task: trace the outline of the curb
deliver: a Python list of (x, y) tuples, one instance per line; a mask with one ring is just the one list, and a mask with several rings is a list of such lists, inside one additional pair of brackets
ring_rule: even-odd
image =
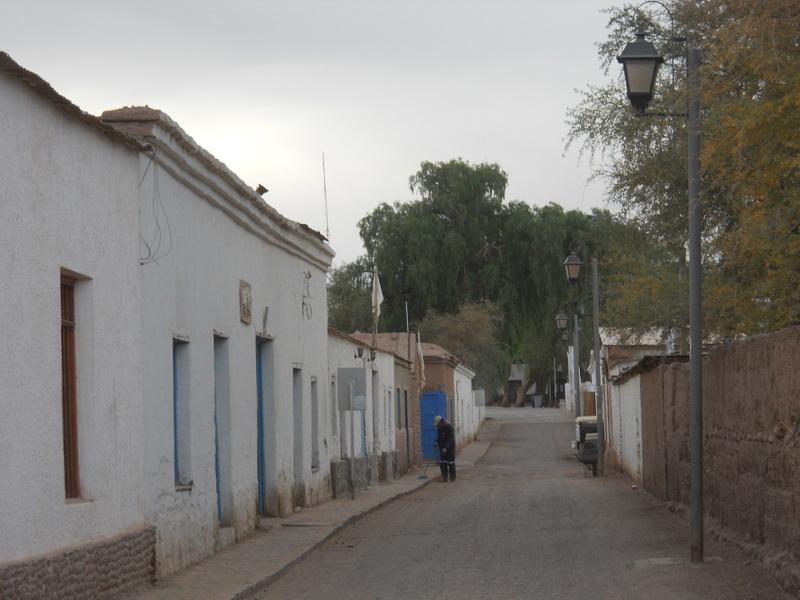
[(326, 536), (308, 548), (298, 556), (287, 563), (283, 566), (260, 581), (253, 584), (231, 597), (231, 600), (247, 600), (267, 588), (291, 568), (302, 562), (308, 555), (343, 529), (362, 519), (373, 512), (399, 499), (414, 493), (431, 483), (434, 479), (430, 478), (414, 488), (403, 491), (359, 513), (352, 515), (340, 523), (336, 524)]

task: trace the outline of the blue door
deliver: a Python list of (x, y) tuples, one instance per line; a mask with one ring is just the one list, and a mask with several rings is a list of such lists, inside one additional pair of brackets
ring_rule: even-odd
[(447, 419), (446, 394), (440, 390), (436, 392), (425, 392), (421, 394), (420, 405), (420, 409), (422, 432), (422, 446), (423, 458), (427, 460), (438, 460), (438, 451), (436, 446), (437, 432), (433, 422), (434, 417), (439, 415)]
[(259, 514), (266, 515), (266, 478), (265, 459), (264, 436), (264, 409), (263, 360), (262, 343), (256, 342), (256, 373), (257, 395), (257, 472), (258, 494), (258, 504)]

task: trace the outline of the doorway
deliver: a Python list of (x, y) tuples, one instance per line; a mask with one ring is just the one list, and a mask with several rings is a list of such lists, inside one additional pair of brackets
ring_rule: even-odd
[(221, 525), (226, 526), (232, 524), (232, 500), (230, 395), (228, 339), (214, 335), (213, 353), (214, 363), (214, 419), (215, 441), (215, 467), (218, 519)]

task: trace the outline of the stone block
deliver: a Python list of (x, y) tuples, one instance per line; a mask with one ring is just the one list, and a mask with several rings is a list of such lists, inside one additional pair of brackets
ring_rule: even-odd
[(73, 600), (108, 599), (118, 597), (154, 580), (155, 546), (156, 533), (154, 527), (145, 527), (123, 533), (106, 540), (71, 548), (27, 560), (17, 561), (0, 566), (0, 598), (8, 600), (40, 600), (44, 598), (69, 598)]

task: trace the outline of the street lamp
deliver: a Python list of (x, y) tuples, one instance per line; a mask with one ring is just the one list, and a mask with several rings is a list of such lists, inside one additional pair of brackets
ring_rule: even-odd
[[(573, 360), (574, 380), (572, 384), (574, 389), (574, 404), (576, 417), (581, 416), (581, 405), (580, 390), (581, 386), (580, 371), (579, 342), (579, 320), (577, 306), (575, 306), (573, 312)], [(575, 251), (571, 251), (564, 261), (565, 273), (569, 284), (573, 286), (577, 284), (582, 266), (582, 261)], [(562, 313), (557, 316), (557, 325), (561, 325), (561, 318), (567, 316)], [(564, 320), (564, 327), (566, 327), (566, 320)]]
[(635, 40), (629, 42), (617, 58), (618, 62), (622, 64), (625, 77), (628, 97), (631, 103), (640, 114), (644, 114), (646, 108), (652, 100), (658, 67), (663, 61), (663, 57), (659, 55), (652, 43), (646, 40), (644, 32), (637, 32)]
[(565, 268), (567, 278), (571, 286), (574, 285), (578, 282), (582, 264), (583, 264), (581, 260), (574, 251), (564, 260), (563, 264)]
[[(593, 347), (595, 359), (595, 407), (598, 430), (598, 469), (602, 475), (604, 471), (604, 428), (603, 415), (604, 393), (601, 379), (600, 350), (601, 341), (599, 331), (599, 288), (598, 265), (597, 258), (592, 258), (593, 274), (593, 326), (594, 334)], [(576, 416), (580, 416), (579, 326), (577, 306), (574, 313), (573, 343), (574, 349), (575, 392), (575, 404)], [(563, 261), (568, 281), (572, 285), (577, 283), (580, 273), (582, 262), (574, 251)], [(560, 313), (555, 317), (558, 328), (562, 330), (562, 338), (565, 342), (569, 339), (566, 329), (568, 317), (564, 313)]]
[[(702, 61), (702, 51), (697, 47), (687, 44), (687, 91), (688, 103), (687, 118), (689, 233), (688, 247), (689, 251), (690, 357), (689, 413), (690, 423), (690, 510), (691, 562), (703, 562), (704, 551), (703, 532), (703, 406), (702, 389), (703, 385), (702, 340), (703, 331), (702, 314), (702, 282), (701, 259), (702, 209), (700, 202), (700, 99), (698, 79), (699, 68)], [(642, 115), (652, 97), (657, 67), (663, 60), (642, 34), (636, 33), (636, 40), (629, 43), (618, 58), (625, 71), (628, 96), (634, 108)], [(650, 3), (659, 4), (673, 18), (668, 8), (659, 0), (648, 0), (638, 6)], [(673, 41), (687, 42), (686, 38), (672, 37)]]

